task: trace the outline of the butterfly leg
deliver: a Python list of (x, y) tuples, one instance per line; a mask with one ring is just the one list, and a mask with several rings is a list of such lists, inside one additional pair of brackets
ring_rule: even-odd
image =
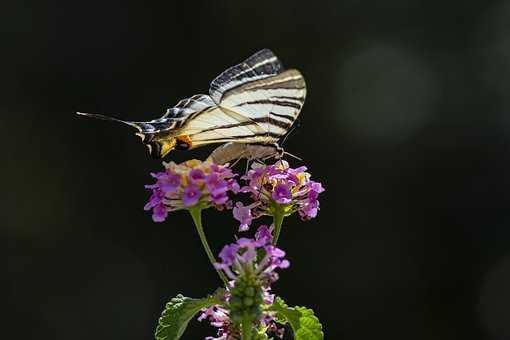
[[(284, 149), (276, 143), (272, 144), (272, 146), (273, 148), (274, 146), (274, 153), (271, 154), (264, 158), (263, 159), (264, 162), (268, 160), (269, 159), (273, 158), (278, 161), (282, 161), (285, 153)], [(283, 166), (283, 163), (282, 164)]]
[(246, 163), (245, 174), (247, 174), (249, 170), (250, 160), (251, 159), (247, 158)]
[(238, 157), (230, 167), (232, 168), (238, 163), (239, 163), (240, 160), (244, 158), (243, 157), (242, 155)]

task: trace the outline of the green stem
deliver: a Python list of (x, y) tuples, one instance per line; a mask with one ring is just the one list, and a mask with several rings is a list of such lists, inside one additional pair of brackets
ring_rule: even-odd
[[(203, 210), (199, 207), (194, 207), (189, 209), (190, 215), (191, 215), (195, 225), (204, 249), (208, 257), (210, 262), (213, 266), (217, 262), (210, 248), (202, 226), (201, 211)], [(218, 269), (215, 268), (220, 278), (226, 286), (229, 283), (224, 273)]]
[(243, 318), (242, 323), (242, 340), (251, 340), (252, 338), (252, 320), (249, 315), (245, 315)]
[(283, 220), (285, 216), (283, 209), (278, 205), (277, 204), (274, 210), (273, 221), (273, 222), (275, 226), (275, 230), (273, 240), (273, 245), (276, 245), (278, 241), (281, 232), (283, 221)]

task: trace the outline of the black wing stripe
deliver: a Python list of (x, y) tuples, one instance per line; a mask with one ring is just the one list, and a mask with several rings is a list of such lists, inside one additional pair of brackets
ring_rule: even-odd
[(305, 99), (305, 97), (303, 96), (296, 97), (288, 96), (280, 96), (276, 95), (271, 97), (277, 99), (290, 100), (297, 101), (303, 103)]
[(296, 117), (291, 115), (279, 114), (274, 112), (270, 112), (270, 116), (271, 115), (285, 119), (289, 120), (290, 122), (294, 122), (294, 121)]
[(264, 49), (251, 56), (243, 62), (228, 69), (222, 73), (212, 81), (209, 92), (213, 100), (219, 104), (224, 93), (238, 87), (255, 80), (263, 79), (280, 73), (283, 68), (281, 63), (273, 52), (267, 49)]
[(194, 113), (203, 111), (207, 109), (215, 106), (214, 101), (207, 95), (202, 94), (198, 94), (193, 96), (189, 98), (183, 99), (177, 103), (174, 107), (167, 109), (166, 113), (160, 119), (154, 120), (157, 121), (164, 118), (167, 119), (177, 120), (179, 121), (188, 119)]
[(254, 118), (253, 121), (259, 123), (266, 123), (286, 130), (287, 129), (293, 124), (291, 123), (290, 123), (282, 121), (269, 117), (263, 117), (259, 118)]
[(281, 106), (292, 107), (296, 109), (299, 109), (303, 106), (299, 104), (294, 102), (284, 101), (280, 101), (268, 99), (261, 99), (263, 100), (258, 100), (250, 101), (242, 103), (235, 105), (235, 107), (239, 107), (241, 106), (253, 104), (269, 104)]

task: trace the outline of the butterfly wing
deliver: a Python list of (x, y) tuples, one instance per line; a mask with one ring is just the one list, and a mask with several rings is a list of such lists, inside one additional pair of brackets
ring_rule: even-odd
[(119, 122), (133, 127), (138, 130), (137, 135), (140, 136), (143, 142), (148, 148), (151, 155), (156, 158), (161, 158), (174, 148), (179, 148), (179, 142), (186, 143), (185, 148), (191, 147), (191, 143), (189, 143), (189, 139), (179, 140), (183, 127), (196, 115), (202, 112), (214, 109), (216, 105), (208, 95), (199, 94), (189, 98), (181, 100), (177, 105), (167, 110), (165, 114), (161, 117), (150, 121), (132, 121), (122, 120), (104, 115), (100, 114), (85, 113), (77, 112), (80, 115), (105, 120)]
[(303, 77), (299, 71), (295, 70), (283, 71), (283, 66), (274, 53), (267, 48), (254, 54), (242, 63), (228, 69), (217, 77), (211, 84), (210, 91), (211, 98), (216, 102), (219, 107), (225, 111), (235, 112), (257, 124), (266, 135), (266, 143), (275, 142), (287, 132), (298, 116), (304, 103), (306, 95), (306, 85)]
[(273, 52), (267, 49), (262, 50), (257, 52), (238, 65), (233, 66), (228, 69), (215, 78), (211, 83), (209, 92), (213, 100), (218, 104), (220, 104), (223, 97), (226, 92), (244, 84), (257, 80), (267, 78), (278, 74), (283, 70), (283, 66), (279, 60)]
[(268, 139), (272, 139), (273, 143), (286, 134), (298, 116), (304, 103), (306, 92), (306, 85), (303, 77), (299, 71), (292, 69), (273, 76), (247, 83), (231, 89), (224, 94), (219, 105), (220, 108), (236, 112), (243, 116), (248, 117), (265, 131)]
[(123, 120), (101, 114), (87, 113), (77, 112), (77, 114), (98, 119), (119, 122), (134, 127), (138, 130), (138, 134), (143, 138), (144, 136), (158, 134), (169, 134), (174, 135), (171, 131), (176, 131), (183, 127), (193, 116), (199, 114), (199, 113), (216, 107), (216, 105), (208, 95), (200, 94), (181, 100), (178, 104), (171, 108), (167, 109), (166, 113), (162, 117), (149, 121), (131, 121)]
[(160, 118), (146, 122), (125, 121), (101, 115), (83, 114), (92, 117), (116, 121), (135, 127), (153, 156), (162, 157), (174, 148), (190, 148), (208, 144), (228, 142), (273, 144), (287, 132), (299, 114), (305, 98), (306, 90), (304, 79), (297, 69), (282, 72), (283, 67), (279, 60), (270, 50), (264, 49), (254, 54), (243, 62), (224, 71), (210, 85), (210, 95), (200, 94), (180, 101), (177, 105), (171, 108)]
[(306, 85), (300, 72), (296, 70), (283, 71), (282, 64), (272, 51), (265, 49), (254, 54), (243, 62), (228, 69), (213, 80), (210, 87), (210, 98), (217, 106), (211, 105), (210, 109), (202, 111), (198, 114), (190, 117), (183, 130), (187, 134), (192, 138), (194, 146), (224, 142), (255, 143), (272, 144), (286, 134), (296, 119), (304, 103), (306, 92)]
[(214, 106), (197, 114), (189, 118), (180, 133), (191, 137), (193, 147), (215, 143), (232, 142), (252, 143), (259, 142), (265, 142), (266, 134), (262, 127), (247, 117), (234, 111), (224, 109), (218, 106)]

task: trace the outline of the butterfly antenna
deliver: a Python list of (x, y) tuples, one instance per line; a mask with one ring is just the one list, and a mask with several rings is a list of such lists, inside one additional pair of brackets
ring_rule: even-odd
[(283, 146), (286, 140), (291, 133), (296, 129), (299, 124), (299, 121), (297, 121), (286, 134), (283, 139), (280, 145), (281, 146)]
[(303, 159), (299, 157), (288, 152), (284, 151), (284, 154), (294, 158), (300, 161), (304, 160)]
[(132, 122), (122, 120), (112, 117), (101, 114), (89, 113), (80, 112), (76, 112), (77, 115), (79, 115), (107, 121), (112, 121), (122, 123), (136, 128), (140, 130), (139, 126), (136, 124)]

